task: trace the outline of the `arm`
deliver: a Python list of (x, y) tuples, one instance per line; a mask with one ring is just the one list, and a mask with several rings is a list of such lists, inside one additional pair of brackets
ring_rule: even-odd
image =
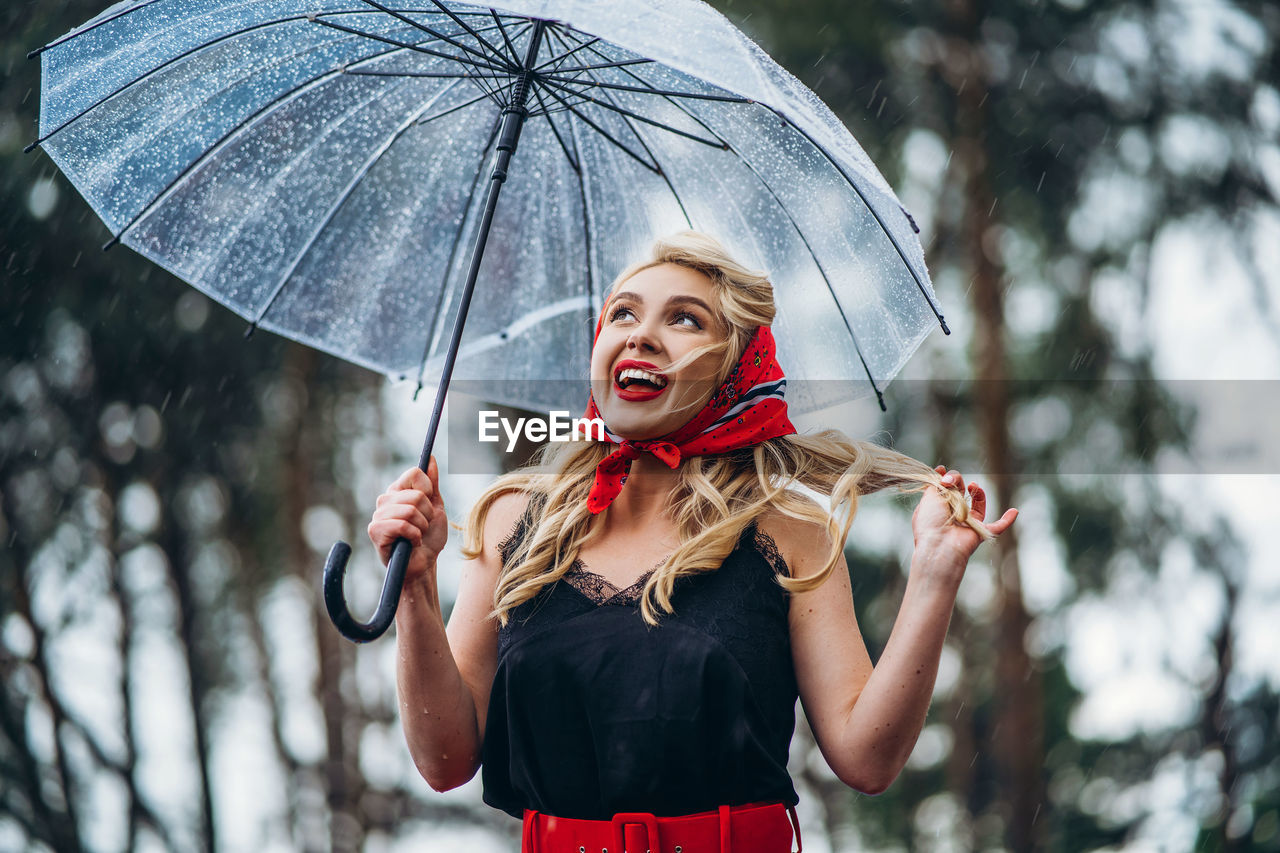
[(436, 573), (436, 559), (447, 538), (447, 522), (438, 491), (434, 461), (427, 477), (415, 468), (405, 474), (382, 495), (368, 533), (386, 557), (396, 538), (403, 535), (414, 545), (397, 613), (397, 684), (402, 724), (410, 751), (420, 772), (434, 789), (442, 792), (471, 780), (479, 766), (488, 697), (496, 665), (497, 625), (488, 615), (500, 569), (497, 543), (523, 511), (523, 499), (513, 494), (496, 500), (485, 522), (483, 554), (464, 565), (457, 599), (447, 629), (442, 616)]
[[(948, 508), (935, 491), (927, 489), (913, 519), (916, 544), (903, 601), (881, 659), (873, 668), (856, 623), (847, 567), (843, 559), (822, 587), (793, 597), (790, 614), (793, 655), (802, 702), (821, 751), (836, 775), (849, 786), (873, 795), (886, 789), (905, 765), (923, 726), (955, 597), (967, 560), (980, 541), (975, 531), (950, 524)], [(823, 528), (800, 529), (780, 526), (794, 577), (815, 573), (821, 568), (831, 543)], [(985, 497), (975, 483), (968, 488), (973, 497), (972, 513), (980, 520), (985, 516)], [(1013, 523), (1017, 511), (1011, 510), (987, 528), (997, 535)], [(952, 471), (950, 487), (964, 488), (958, 473)]]

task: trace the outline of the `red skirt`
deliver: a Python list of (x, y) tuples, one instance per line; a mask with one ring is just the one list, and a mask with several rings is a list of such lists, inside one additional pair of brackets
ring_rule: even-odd
[(657, 817), (648, 813), (619, 813), (610, 820), (588, 820), (561, 818), (529, 810), (525, 810), (521, 853), (791, 853), (793, 836), (795, 841), (795, 853), (800, 853), (800, 831), (794, 809), (778, 803), (729, 807), (721, 806), (718, 810), (673, 817)]

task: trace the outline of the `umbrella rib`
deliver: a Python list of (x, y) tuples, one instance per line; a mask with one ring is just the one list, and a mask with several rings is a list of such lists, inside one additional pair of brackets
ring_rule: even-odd
[[(154, 68), (132, 79), (93, 103), (46, 134), (38, 138), (23, 150), (28, 152), (49, 139), (92, 110), (130, 88), (138, 84), (167, 67), (193, 54), (226, 40), (277, 24), (306, 20), (306, 16), (295, 16), (275, 21), (257, 24), (220, 36), (210, 41), (192, 47), (173, 57), (166, 60)], [(133, 10), (125, 10), (122, 14)]]
[[(716, 95), (701, 93), (693, 93), (659, 89), (646, 86), (631, 86), (623, 84), (609, 83), (597, 80), (592, 82), (589, 86), (607, 89), (636, 92), (645, 94), (723, 102), (748, 104), (757, 102), (751, 99), (738, 96)], [(543, 74), (539, 77), (544, 80), (552, 80), (562, 83), (581, 83), (578, 79), (562, 79), (550, 74)]]
[(395, 46), (401, 48), (449, 60), (477, 68), (481, 68), (508, 73), (508, 69), (488, 63), (456, 55), (434, 50), (410, 43), (397, 41), (388, 37), (359, 30), (329, 21), (319, 16), (309, 19), (319, 25)]
[[(546, 76), (560, 72), (562, 64), (577, 50), (584, 46), (579, 40), (575, 39), (578, 44), (576, 48), (570, 49), (567, 41), (557, 28), (553, 27), (548, 30), (548, 35), (553, 36), (563, 52), (557, 57), (552, 57), (538, 67), (539, 76)], [(597, 50), (591, 52), (605, 62), (612, 61), (612, 58)], [(567, 80), (578, 81), (582, 76), (582, 70), (571, 73)], [(540, 69), (555, 62), (555, 66), (546, 71)], [(601, 40), (598, 37), (592, 39), (587, 45)]]
[(848, 317), (824, 267), (803, 231), (798, 224), (788, 208), (769, 183), (746, 157), (731, 145), (729, 149), (760, 183), (775, 201), (784, 214), (815, 264), (835, 304), (852, 342), (856, 353), (876, 396), (882, 412), (887, 410), (881, 390), (877, 385), (863, 354)]
[[(88, 106), (55, 128), (26, 146), (24, 151), (29, 152), (99, 106), (142, 82), (171, 65), (201, 51), (223, 42), (267, 27), (307, 20), (309, 16), (299, 15), (257, 24), (234, 31), (194, 46), (166, 60), (155, 67), (132, 79)], [(355, 36), (370, 38), (369, 34), (353, 29), (326, 24), (332, 28), (342, 29)], [(387, 55), (391, 50), (360, 60), (361, 62)], [(413, 49), (412, 46), (387, 42), (401, 49)]]
[(331, 69), (280, 95), (240, 121), (184, 168), (145, 206), (136, 214), (103, 246), (104, 250), (109, 249), (120, 241), (125, 233), (144, 218), (199, 166), (219, 151), (230, 138), (268, 113), (321, 84), (330, 78), (343, 73), (342, 69)]
[[(423, 378), (430, 355), (442, 336), (446, 319), (442, 314), (450, 292), (449, 287), (450, 273), (457, 258), (457, 254), (473, 207), (475, 203), (476, 193), (485, 170), (477, 167), (467, 199), (462, 211), (462, 216), (454, 236), (433, 314), (435, 321), (431, 334), (427, 338), (419, 368), (415, 398), (423, 386)], [(494, 124), (483, 151), (488, 152), (492, 146), (502, 123), (501, 114)]]
[[(725, 140), (712, 128), (696, 115), (682, 102), (669, 96), (661, 96), (667, 101), (710, 134), (725, 149), (729, 149), (729, 143)], [(649, 83), (631, 69), (622, 69), (622, 73), (648, 87)], [(606, 55), (593, 48), (591, 52), (599, 57), (607, 59)], [(593, 39), (594, 40), (581, 45), (587, 47), (599, 39)], [(570, 31), (569, 36), (575, 38)]]
[[(442, 12), (453, 20), (475, 38), (479, 43), (483, 45), (495, 55), (502, 56), (501, 50), (499, 50), (486, 39), (461, 19), (458, 15), (436, 0), (429, 1)], [(519, 63), (515, 63), (510, 70), (517, 70)]]
[[(507, 73), (506, 78), (508, 82), (504, 85), (499, 79), (499, 75), (495, 73), (491, 76), (487, 76), (480, 72), (480, 78), (486, 82), (477, 81), (478, 86), (491, 94), (493, 102), (501, 109), (505, 109), (506, 101), (499, 93), (504, 87), (508, 87), (514, 82), (515, 76), (519, 71), (517, 66)], [(494, 18), (499, 28), (503, 26), (495, 14)], [(526, 27), (517, 34), (517, 38), (530, 28)], [(505, 40), (506, 37), (505, 29), (502, 33)], [(491, 90), (485, 83), (491, 84)], [(492, 27), (484, 28), (491, 31)]]
[[(26, 58), (31, 59), (53, 48), (79, 37), (120, 18), (141, 10), (153, 4), (159, 0), (145, 0), (136, 5), (119, 11), (102, 19), (93, 21), (81, 28), (70, 32), (44, 45), (29, 52)], [(462, 14), (473, 16), (483, 13), (467, 12)], [(343, 14), (363, 14), (354, 10)], [(287, 18), (280, 21), (292, 20), (296, 18)]]
[(391, 77), (404, 78), (443, 79), (466, 79), (474, 81), (488, 78), (481, 78), (478, 74), (462, 72), (457, 73), (437, 72), (402, 71), (367, 71), (359, 70), (353, 71), (348, 69), (344, 73), (349, 76)]
[(709, 140), (636, 113), (619, 106), (611, 100), (603, 101), (577, 91), (563, 84), (550, 83), (557, 88), (569, 92), (585, 100), (607, 109), (678, 135), (714, 148), (724, 149), (728, 147), (726, 143)]
[[(593, 37), (592, 39), (579, 45), (557, 57), (549, 59), (533, 69), (536, 72), (540, 72), (549, 65), (556, 62), (562, 63), (564, 60), (578, 51), (593, 45), (602, 40), (598, 37)], [(559, 65), (555, 68), (551, 69), (551, 73), (561, 70)], [(597, 51), (592, 51), (603, 58), (607, 59), (607, 57)], [(557, 30), (551, 30), (551, 32), (557, 32), (559, 38)], [(562, 40), (562, 46), (566, 46)]]
[(592, 262), (593, 258), (591, 235), (592, 205), (586, 186), (588, 175), (588, 165), (578, 138), (576, 126), (568, 120), (570, 136), (582, 167), (577, 172), (578, 182), (583, 208), (585, 264), (586, 271), (585, 282), (588, 315), (586, 327), (588, 336), (587, 347), (588, 364), (594, 344), (594, 330), (592, 324), (597, 313), (595, 309), (595, 294)]
[[(647, 154), (658, 167), (657, 172), (662, 178), (680, 209), (689, 228), (693, 227), (691, 218), (686, 207), (665, 170), (661, 167), (656, 156), (640, 134), (639, 129), (632, 125), (624, 113), (622, 120)], [(607, 91), (601, 93), (612, 102), (612, 108), (625, 112), (613, 102), (611, 95)], [(720, 148), (720, 146), (712, 144), (712, 147)], [(666, 128), (677, 133), (673, 128)], [(605, 103), (601, 106), (610, 106)], [(665, 127), (663, 124), (658, 127)]]
[[(330, 69), (279, 95), (239, 122), (183, 169), (140, 211), (103, 246), (104, 250), (109, 249), (120, 241), (125, 233), (142, 219), (195, 169), (218, 151), (234, 135), (268, 113), (337, 75), (366, 76), (363, 72), (353, 72), (348, 68)], [(395, 53), (394, 49), (374, 54), (356, 61), (363, 64)]]
[(507, 34), (506, 29), (496, 11), (491, 8), (489, 11), (498, 27), (500, 33), (507, 49), (513, 66), (519, 67), (520, 59), (518, 53), (512, 41)]
[(650, 163), (626, 145), (615, 138), (607, 131), (577, 110), (570, 104), (557, 92), (551, 88), (543, 87), (545, 91), (562, 104), (570, 112), (624, 152), (651, 171), (660, 174), (662, 169), (655, 164)]
[(385, 142), (367, 159), (329, 209), (326, 215), (297, 253), (286, 270), (282, 274), (271, 295), (257, 311), (252, 321), (250, 332), (259, 325), (293, 275), (322, 233), (367, 175), (400, 138), (417, 124), (420, 117), (434, 106), (438, 101), (461, 81), (459, 80), (446, 85), (433, 95), (395, 130)]
[(579, 163), (569, 150), (565, 141), (555, 123), (552, 119), (540, 92), (537, 87), (533, 87), (533, 92), (534, 96), (542, 108), (541, 112), (545, 117), (556, 139), (565, 155), (575, 172), (579, 171), (580, 167)]
[(604, 63), (591, 65), (577, 66), (573, 66), (566, 68), (556, 68), (557, 73), (568, 73), (585, 72), (607, 68), (621, 67), (642, 64), (649, 64), (654, 62), (654, 60), (645, 58), (611, 61)]
[(73, 31), (28, 53), (27, 58), (32, 59), (46, 51), (87, 33), (117, 19), (130, 14), (154, 3), (158, 0), (144, 0), (146, 1), (129, 8), (121, 10), (100, 20), (95, 21), (81, 29)]
[[(519, 73), (518, 69), (507, 76), (507, 83), (503, 84), (497, 79), (497, 75), (494, 75), (493, 83), (495, 94), (495, 102), (501, 109), (505, 109), (509, 100), (504, 97), (499, 97), (497, 93), (505, 88), (509, 89), (513, 87)], [(518, 31), (515, 37), (518, 39), (531, 29), (533, 25), (531, 24)], [(505, 39), (505, 31), (503, 34)]]
[(419, 119), (416, 123), (420, 126), (426, 124), (470, 106), (489, 97), (486, 93), (425, 118)]
[(889, 240), (913, 278), (920, 292), (930, 307), (944, 332), (949, 335), (950, 331), (943, 316), (927, 291), (923, 282), (913, 266), (907, 258), (904, 250), (877, 212), (870, 204), (862, 191), (834, 158), (803, 129), (790, 120), (783, 112), (766, 104), (762, 104), (792, 128), (803, 136), (835, 168), (854, 191), (875, 220), (880, 229)]
[[(505, 71), (510, 72), (516, 70), (511, 64), (505, 55), (495, 49), (485, 41), (481, 40), (482, 44), (494, 51), (494, 55), (487, 54), (442, 33), (437, 32), (426, 25), (413, 20), (403, 13), (391, 9), (374, 0), (361, 0), (361, 2), (435, 37), (447, 42), (457, 48), (487, 61), (500, 61), (506, 66)], [(464, 27), (473, 37), (480, 39), (479, 35), (469, 27), (459, 21), (459, 25)]]

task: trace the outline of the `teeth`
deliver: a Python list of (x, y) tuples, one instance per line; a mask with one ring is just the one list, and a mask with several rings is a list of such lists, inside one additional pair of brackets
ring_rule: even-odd
[(642, 370), (633, 368), (629, 368), (619, 372), (618, 377), (618, 383), (624, 387), (628, 380), (643, 380), (659, 387), (665, 387), (667, 380), (662, 376)]

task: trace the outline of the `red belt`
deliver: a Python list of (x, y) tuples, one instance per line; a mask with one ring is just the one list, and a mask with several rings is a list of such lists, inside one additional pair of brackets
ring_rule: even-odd
[(590, 820), (561, 818), (526, 809), (524, 817), (522, 853), (790, 853), (793, 829), (797, 853), (801, 852), (799, 824), (793, 808), (775, 803), (731, 807), (722, 805), (718, 810), (682, 816), (657, 817), (649, 813), (618, 813), (610, 820)]

